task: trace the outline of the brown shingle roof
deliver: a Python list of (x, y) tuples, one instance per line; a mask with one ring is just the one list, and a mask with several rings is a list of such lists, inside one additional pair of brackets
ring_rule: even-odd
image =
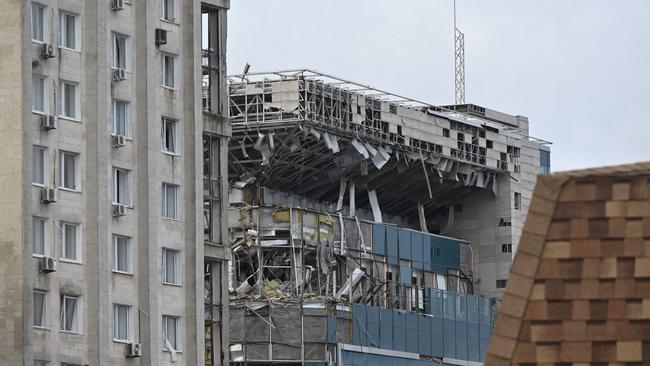
[(539, 177), (494, 331), (486, 360), (486, 365), (553, 363), (558, 364), (612, 363), (631, 364), (650, 359), (650, 162), (566, 172)]

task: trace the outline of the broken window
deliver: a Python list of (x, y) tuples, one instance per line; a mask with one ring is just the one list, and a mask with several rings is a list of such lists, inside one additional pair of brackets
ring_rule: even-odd
[(79, 118), (79, 87), (78, 83), (71, 82), (67, 81), (61, 81), (60, 85), (61, 115), (62, 117), (66, 117), (75, 120)]
[(176, 69), (175, 61), (176, 57), (174, 55), (163, 53), (161, 56), (161, 82), (162, 86), (174, 89), (176, 85), (175, 81)]
[(129, 116), (128, 110), (129, 104), (128, 102), (118, 100), (114, 100), (113, 105), (113, 135), (129, 136), (129, 130), (128, 126)]
[(125, 273), (129, 274), (133, 273), (132, 268), (131, 251), (130, 242), (130, 238), (128, 237), (117, 235), (113, 235), (113, 243), (114, 247), (113, 254), (113, 271), (116, 272)]
[(171, 22), (175, 22), (175, 1), (173, 0), (161, 0), (161, 19)]
[(511, 253), (512, 251), (512, 244), (503, 244), (502, 243), (501, 248), (502, 253)]
[(113, 338), (116, 340), (126, 341), (130, 340), (129, 328), (130, 328), (130, 319), (131, 306), (118, 304), (114, 304), (114, 334)]
[(163, 277), (162, 282), (166, 284), (173, 284), (180, 285), (180, 276), (179, 272), (180, 258), (180, 251), (165, 248), (162, 252), (162, 271)]
[(46, 315), (46, 291), (34, 290), (33, 293), (33, 326), (38, 327), (47, 328)]
[(514, 195), (514, 208), (518, 210), (521, 209), (521, 193), (517, 192), (515, 192)]
[(501, 280), (496, 280), (496, 288), (505, 288), (507, 284), (507, 280), (505, 279), (499, 279)]
[(162, 216), (166, 218), (177, 219), (178, 217), (178, 194), (179, 186), (171, 184), (163, 183), (162, 186)]
[(177, 127), (178, 121), (173, 119), (162, 117), (162, 133), (161, 131), (162, 138), (162, 148), (163, 152), (176, 155), (179, 153), (178, 145), (177, 140)]
[(61, 167), (60, 168), (60, 180), (61, 188), (63, 188), (76, 191), (80, 190), (79, 167), (79, 154), (65, 151), (61, 151), (60, 154)]
[(163, 315), (163, 348), (166, 350), (171, 350), (180, 351), (180, 347), (181, 343), (180, 338), (180, 317), (176, 316), (167, 315)]
[(130, 171), (123, 169), (117, 168), (113, 168), (113, 204), (119, 204), (130, 205), (130, 184), (129, 186)]
[(220, 162), (221, 156), (220, 151), (221, 141), (219, 136), (205, 134), (203, 140), (203, 160), (204, 214), (204, 230), (205, 240), (210, 243), (217, 244), (221, 244), (221, 204), (222, 188)]
[[(201, 40), (202, 64), (203, 110), (219, 114), (223, 114), (222, 95), (222, 79), (226, 76), (222, 74), (223, 55), (222, 28), (224, 24), (221, 20), (224, 15), (223, 9), (203, 3), (202, 6), (202, 36)], [(264, 94), (264, 100), (270, 102), (271, 94)], [(225, 35), (225, 29), (223, 31)]]
[(43, 76), (37, 75), (33, 75), (32, 80), (32, 111), (40, 113), (46, 113), (46, 103), (47, 99), (46, 94), (46, 85), (45, 80), (47, 79)]
[(127, 48), (127, 37), (122, 35), (117, 34), (113, 34), (113, 68), (120, 69), (127, 69), (127, 54), (126, 56)]
[(79, 296), (74, 296), (62, 294), (61, 296), (60, 317), (60, 330), (68, 332), (80, 333), (81, 329), (80, 322), (80, 315)]
[(37, 42), (46, 42), (46, 38), (47, 32), (43, 30), (47, 29), (46, 24), (46, 19), (45, 6), (38, 4), (32, 3), (31, 9), (32, 11), (32, 41)]

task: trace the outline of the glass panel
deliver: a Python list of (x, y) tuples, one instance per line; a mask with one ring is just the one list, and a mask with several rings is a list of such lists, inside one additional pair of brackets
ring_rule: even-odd
[(36, 146), (33, 150), (33, 182), (35, 183), (44, 184), (44, 150), (41, 148), (36, 148)]
[(63, 179), (65, 188), (74, 189), (76, 188), (76, 156), (68, 153), (63, 154), (64, 159), (63, 164), (64, 175)]
[(116, 323), (117, 327), (116, 338), (122, 340), (128, 340), (128, 314), (129, 306), (117, 305), (116, 308), (116, 318), (117, 316)]
[(74, 15), (66, 14), (65, 17), (65, 42), (64, 46), (72, 49), (76, 49), (76, 31), (75, 26), (76, 18)]
[(33, 325), (41, 327), (41, 326), (45, 326), (44, 321), (44, 312), (45, 294), (41, 292), (34, 292), (33, 295), (34, 311), (33, 315), (34, 321)]
[(113, 129), (114, 134), (119, 135), (127, 136), (127, 103), (123, 102), (115, 101), (114, 120), (114, 131)]
[(440, 289), (445, 290), (447, 289), (446, 282), (446, 276), (440, 274), (436, 274), (437, 284), (437, 288)]
[(64, 83), (64, 115), (72, 118), (76, 118), (76, 87), (74, 84)]
[(125, 69), (126, 67), (126, 59), (125, 55), (126, 47), (126, 38), (119, 36), (115, 36), (114, 41), (115, 39), (114, 50), (114, 67)]
[(166, 250), (164, 251), (165, 255), (165, 282), (170, 283), (177, 283), (176, 268), (176, 251)]
[(77, 248), (76, 249), (77, 240), (76, 236), (77, 228), (75, 225), (67, 224), (63, 224), (64, 234), (64, 240), (65, 250), (64, 257), (68, 259), (74, 259), (74, 260), (78, 259)]
[(167, 217), (172, 218), (176, 218), (176, 203), (177, 187), (169, 185), (167, 185), (166, 194), (166, 207)]
[(129, 204), (128, 176), (128, 172), (123, 170), (118, 169), (116, 172), (116, 183), (117, 187), (116, 192), (116, 202), (123, 204)]
[(174, 57), (165, 55), (164, 58), (164, 70), (165, 72), (164, 77), (165, 77), (164, 81), (164, 85), (170, 87), (174, 87), (174, 81), (175, 83), (174, 76)]
[(76, 312), (77, 298), (64, 296), (63, 299), (63, 308), (61, 320), (61, 329), (68, 331), (76, 331)]
[(130, 272), (130, 265), (128, 256), (129, 252), (128, 239), (124, 237), (116, 237), (116, 270), (124, 272)]
[(45, 255), (45, 220), (40, 218), (33, 218), (33, 254)]
[(37, 111), (44, 112), (44, 78), (35, 76), (33, 78), (33, 103), (32, 110)]
[(40, 6), (36, 5), (32, 5), (32, 39), (39, 41), (44, 41), (44, 8)]

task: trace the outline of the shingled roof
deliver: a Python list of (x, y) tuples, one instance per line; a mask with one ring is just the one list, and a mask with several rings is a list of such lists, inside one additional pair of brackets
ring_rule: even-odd
[(565, 364), (607, 363), (630, 364), (650, 360), (650, 162), (566, 172), (539, 177), (509, 279), (486, 359), (486, 365), (527, 364)]

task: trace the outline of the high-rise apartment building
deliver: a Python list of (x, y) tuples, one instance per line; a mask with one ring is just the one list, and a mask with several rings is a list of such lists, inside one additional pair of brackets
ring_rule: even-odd
[(225, 276), (227, 253), (227, 226), (223, 224), (227, 139), (225, 68), (226, 20), (229, 0), (47, 0), (33, 1), (7, 0), (0, 14), (4, 34), (0, 39), (0, 104), (4, 112), (0, 118), (0, 206), (3, 218), (0, 228), (0, 278), (0, 365), (218, 365), (226, 361), (227, 315), (227, 288), (220, 283)]

